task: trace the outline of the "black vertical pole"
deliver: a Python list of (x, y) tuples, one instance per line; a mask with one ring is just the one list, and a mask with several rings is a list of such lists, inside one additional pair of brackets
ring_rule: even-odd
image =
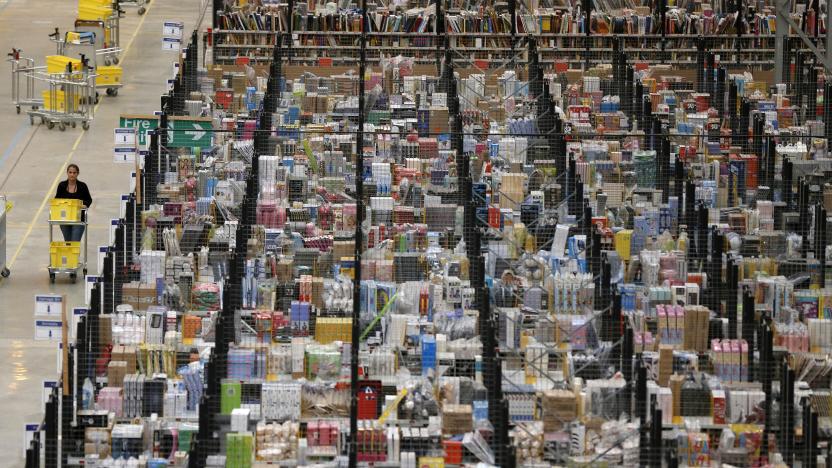
[(645, 129), (645, 125), (643, 121), (643, 102), (644, 88), (642, 83), (640, 79), (636, 81), (635, 88), (635, 93), (633, 101), (633, 106), (635, 113), (635, 118), (638, 122), (639, 128)]
[(828, 147), (832, 147), (832, 79), (825, 77), (823, 100), (824, 128), (824, 136), (827, 141)]
[(729, 327), (729, 339), (737, 339), (738, 311), (738, 276), (739, 274), (737, 262), (732, 256), (729, 256), (727, 266), (727, 282), (728, 284), (726, 302), (726, 311), (728, 315)]
[(725, 67), (721, 66), (717, 70), (717, 76), (715, 98), (715, 106), (721, 118), (725, 118), (725, 95), (726, 71)]
[(706, 87), (706, 92), (709, 96), (712, 102), (713, 102), (715, 91), (715, 79), (714, 72), (716, 68), (715, 59), (715, 54), (709, 52), (707, 56), (706, 81), (705, 79)]
[(741, 140), (738, 136), (739, 129), (738, 108), (738, 89), (735, 80), (729, 80), (728, 103), (728, 109), (726, 115), (729, 119), (731, 132), (732, 132), (732, 141), (735, 146), (741, 144)]
[(750, 102), (746, 98), (742, 98), (741, 104), (740, 117), (738, 136), (740, 139), (740, 144), (743, 151), (747, 152), (748, 146), (748, 137), (750, 122)]
[[(776, 141), (772, 135), (768, 135), (766, 138), (767, 146), (767, 150), (766, 167), (765, 171), (767, 183), (770, 189), (769, 192), (771, 197), (773, 197), (775, 178), (776, 154)], [(783, 169), (783, 176), (785, 181), (785, 166)], [(789, 187), (791, 186), (791, 182), (789, 182)]]
[(593, 9), (593, 0), (582, 0), (582, 9), (584, 13), (584, 32), (585, 36), (584, 67), (585, 72), (590, 68), (591, 36), (590, 32), (591, 20), (591, 13)]
[(667, 10), (667, 0), (659, 0), (658, 3), (660, 15), (660, 33), (661, 37), (660, 42), (660, 48), (661, 50), (660, 59), (663, 64), (666, 60), (665, 52), (666, 46), (666, 32), (667, 20), (666, 16)]
[(817, 92), (818, 74), (817, 67), (814, 60), (812, 60), (808, 73), (807, 94), (807, 119), (812, 120), (817, 117)]
[(658, 136), (655, 138), (660, 138), (659, 148), (661, 156), (657, 176), (659, 179), (656, 186), (662, 190), (662, 202), (667, 204), (670, 193), (670, 176), (669, 172), (670, 160), (670, 143), (669, 136), (665, 133), (661, 131), (661, 125), (658, 126), (662, 136)]
[[(782, 183), (781, 194), (782, 200), (786, 205), (786, 209), (788, 210), (792, 209), (793, 205), (792, 199), (793, 197), (793, 177), (792, 164), (789, 157), (784, 157), (782, 165)], [(773, 181), (773, 174), (769, 176)]]
[(705, 66), (706, 62), (705, 39), (700, 35), (697, 40), (697, 57), (696, 74), (696, 88), (698, 93), (705, 93)]
[(349, 468), (357, 467), (358, 431), (357, 415), (358, 409), (358, 366), (360, 339), (360, 311), (362, 271), (361, 266), (363, 243), (363, 225), (365, 210), (364, 202), (363, 171), (364, 160), (363, 156), (365, 109), (365, 83), (364, 79), (366, 67), (366, 48), (367, 36), (366, 31), (367, 19), (366, 0), (361, 0), (361, 31), (360, 42), (358, 123), (356, 135), (356, 149), (355, 160), (356, 216), (354, 255), (355, 259), (354, 271), (352, 323), (350, 419), (349, 450)]
[(759, 364), (760, 379), (762, 383), (762, 389), (765, 396), (764, 404), (765, 424), (763, 438), (763, 452), (768, 454), (768, 437), (774, 427), (774, 422), (772, 416), (772, 407), (773, 399), (772, 384), (774, 364), (773, 359), (773, 333), (770, 323), (766, 321), (760, 326), (760, 359)]
[(754, 304), (754, 295), (746, 285), (743, 289), (743, 311), (742, 338), (748, 343), (748, 353), (747, 357), (748, 367), (748, 380), (753, 382), (755, 377), (754, 372), (754, 363), (753, 359), (756, 348), (755, 332), (756, 326)]

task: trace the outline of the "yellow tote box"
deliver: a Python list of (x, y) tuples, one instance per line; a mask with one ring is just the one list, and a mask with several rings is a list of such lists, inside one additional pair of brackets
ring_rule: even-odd
[(57, 241), (50, 244), (50, 268), (60, 268), (73, 269), (78, 267), (80, 252), (80, 242), (61, 242)]
[(50, 221), (57, 221), (76, 222), (81, 220), (81, 215), (82, 201), (75, 199), (66, 199), (56, 198), (51, 200), (50, 209)]
[(99, 21), (105, 21), (113, 15), (113, 11), (111, 6), (106, 6), (95, 4), (83, 3), (79, 5), (78, 20)]
[(111, 0), (79, 0), (79, 7), (93, 6), (97, 6), (112, 7), (113, 1)]
[(65, 73), (67, 70), (67, 64), (71, 64), (72, 71), (81, 71), (82, 65), (81, 61), (82, 60), (60, 55), (52, 55), (46, 57), (47, 73), (52, 74), (56, 74)]
[(98, 66), (96, 69), (96, 86), (105, 86), (120, 85), (122, 80), (123, 70), (121, 66)]
[(68, 110), (64, 91), (56, 90), (53, 96), (49, 89), (42, 91), (43, 103), (43, 108), (48, 111), (65, 112), (76, 112), (80, 104), (80, 97), (75, 94)]

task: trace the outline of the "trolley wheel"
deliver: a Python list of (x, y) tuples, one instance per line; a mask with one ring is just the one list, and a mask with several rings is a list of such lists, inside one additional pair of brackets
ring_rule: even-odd
[(70, 278), (73, 284), (75, 284), (77, 281), (77, 274), (75, 273), (70, 273)]
[(16, 106), (16, 113), (19, 114), (21, 113), (21, 106), (17, 105), (19, 106)]
[(104, 60), (104, 62), (105, 66), (109, 66), (111, 63), (111, 61), (109, 57), (105, 57)]
[(113, 65), (118, 65), (119, 61), (120, 61), (118, 57), (116, 56), (117, 57), (113, 57), (112, 60)]
[(146, 8), (142, 7), (141, 6), (138, 10), (138, 15), (142, 15), (146, 12)]
[(71, 124), (72, 129), (73, 128), (76, 128), (77, 124), (74, 120)]
[(10, 271), (8, 268), (4, 267), (0, 272), (0, 276), (1, 276), (4, 278), (6, 278), (10, 276)]
[(30, 125), (34, 125), (35, 124), (35, 120), (33, 115), (32, 117), (31, 114), (29, 118), (30, 122)]
[(49, 275), (50, 283), (54, 284), (55, 282), (55, 273), (51, 273), (50, 271)]
[(53, 121), (48, 121), (47, 124), (47, 128), (50, 130), (54, 128), (55, 126), (55, 122)]
[(95, 93), (94, 104), (98, 105), (100, 98), (100, 94), (97, 92)]
[(62, 121), (58, 125), (59, 130), (63, 132), (64, 131), (66, 130), (66, 123)]
[(86, 276), (87, 276), (88, 272), (87, 268), (83, 268), (83, 275)]
[(108, 88), (106, 89), (106, 93), (109, 97), (110, 96), (114, 97), (118, 95), (118, 89), (116, 88)]
[(85, 121), (83, 122), (82, 123), (82, 127), (84, 130), (88, 130), (90, 126), (89, 123), (90, 122)]

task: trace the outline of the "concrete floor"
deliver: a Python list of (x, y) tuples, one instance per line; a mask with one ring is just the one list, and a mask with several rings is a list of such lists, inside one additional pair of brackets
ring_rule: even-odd
[[(90, 215), (90, 274), (97, 274), (96, 247), (109, 243), (109, 220), (118, 217), (120, 195), (129, 191), (131, 166), (113, 163), (113, 128), (117, 126), (119, 113), (151, 113), (159, 108), (159, 100), (177, 54), (161, 50), (162, 23), (166, 20), (184, 21), (186, 31), (192, 30), (199, 18), (202, 0), (153, 0), (144, 16), (138, 16), (134, 8), (127, 8), (121, 23), (122, 62), (125, 85), (116, 98), (103, 96), (89, 131), (69, 128), (64, 132), (37, 124), (31, 127), (28, 116), (15, 114), (11, 99), (9, 68), (5, 63), (0, 77), (0, 194), (5, 194), (15, 205), (8, 217), (6, 253), (12, 276), (0, 281), (0, 441), (0, 467), (22, 467), (24, 424), (42, 420), (43, 408), (41, 400), (43, 381), (57, 378), (57, 343), (34, 342), (34, 295), (40, 293), (67, 294), (69, 307), (83, 306), (84, 290), (81, 280), (76, 286), (64, 279), (50, 285), (46, 269), (48, 250), (48, 201), (54, 194), (57, 183), (65, 178), (65, 166), (71, 162), (81, 166), (80, 180), (87, 182), (94, 200)], [(36, 64), (44, 65), (44, 56), (56, 53), (47, 36), (58, 26), (62, 32), (72, 28), (77, 6), (76, 0), (0, 0), (0, 50), (4, 55), (13, 48), (23, 48), (22, 56), (35, 58)]]

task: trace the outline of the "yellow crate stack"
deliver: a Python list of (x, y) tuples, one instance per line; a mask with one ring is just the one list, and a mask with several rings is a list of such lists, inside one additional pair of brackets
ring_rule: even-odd
[(48, 90), (44, 90), (42, 93), (44, 110), (60, 112), (76, 111), (79, 107), (80, 103), (80, 96), (76, 95), (73, 95), (72, 100), (67, 108), (68, 103), (67, 102), (65, 91), (56, 90), (54, 94)]
[(76, 269), (79, 264), (80, 248), (80, 242), (68, 242), (56, 241), (51, 243), (50, 248), (50, 268)]
[(79, 0), (78, 15), (78, 20), (97, 21), (105, 21), (113, 15), (113, 10), (111, 4), (102, 4), (102, 2), (95, 0)]
[(61, 55), (51, 55), (46, 57), (47, 74), (59, 74), (67, 72), (67, 65), (71, 63), (71, 69), (74, 73), (82, 70), (82, 64), (81, 60)]
[(66, 199), (56, 198), (51, 200), (50, 205), (50, 221), (77, 222), (81, 220), (81, 215), (82, 201), (75, 199)]
[(96, 70), (96, 86), (110, 86), (121, 85), (123, 74), (123, 70), (121, 66), (98, 66)]

